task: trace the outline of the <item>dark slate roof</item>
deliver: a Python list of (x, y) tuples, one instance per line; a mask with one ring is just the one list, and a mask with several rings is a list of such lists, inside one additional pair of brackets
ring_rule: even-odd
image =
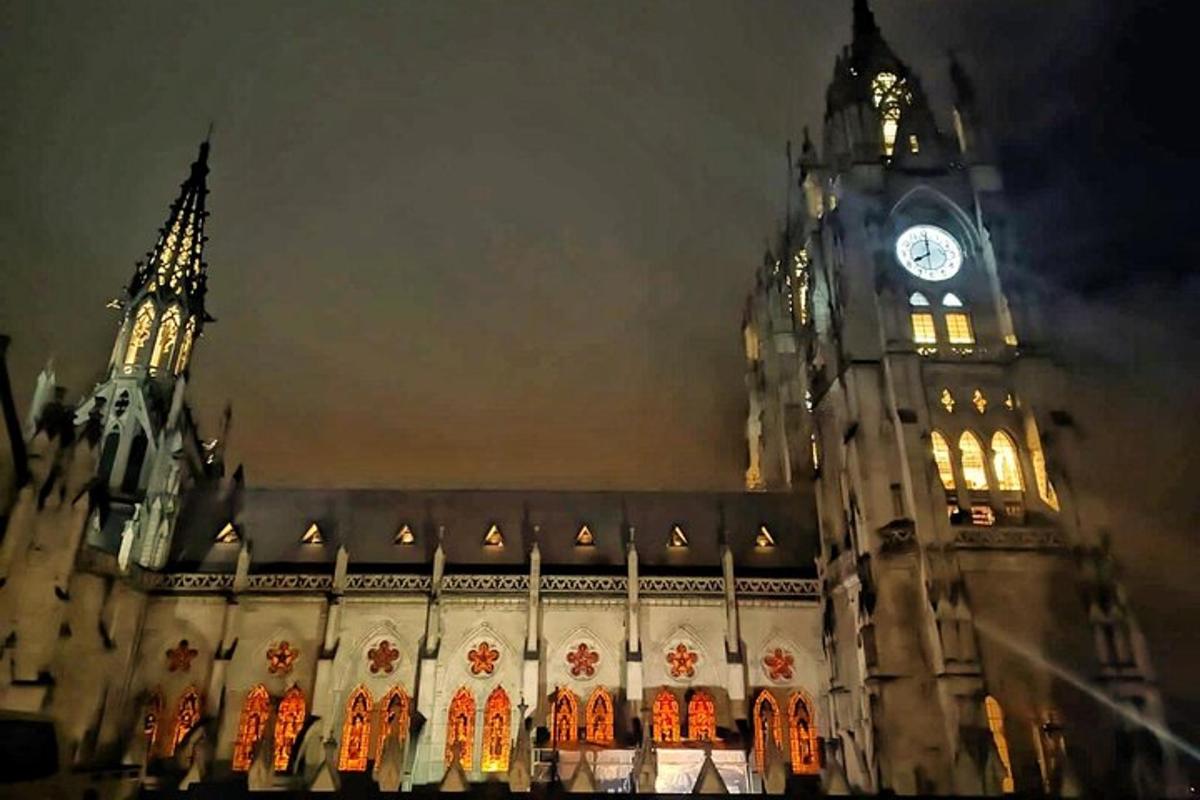
[[(537, 538), (545, 572), (624, 572), (627, 534), (632, 525), (643, 571), (653, 573), (719, 574), (721, 530), (730, 544), (740, 574), (780, 572), (797, 576), (812, 575), (817, 546), (816, 517), (811, 494), (718, 492), (637, 492), (609, 491), (253, 489), (222, 490), (214, 486), (194, 489), (184, 501), (167, 568), (174, 571), (234, 571), (239, 545), (216, 543), (216, 534), (231, 520), (251, 546), (253, 571), (322, 572), (332, 570), (339, 545), (347, 547), (352, 572), (427, 572), (441, 530), (449, 571), (525, 572), (530, 547)], [(493, 523), (502, 530), (504, 547), (486, 547), (483, 539)], [(755, 537), (764, 523), (777, 544), (771, 549), (756, 548)], [(667, 547), (674, 525), (685, 531), (689, 544), (685, 549)], [(596, 538), (594, 547), (575, 546), (576, 534), (585, 523)], [(300, 539), (312, 523), (319, 525), (324, 544), (303, 544)], [(394, 544), (396, 532), (407, 524), (416, 536), (412, 547)]]

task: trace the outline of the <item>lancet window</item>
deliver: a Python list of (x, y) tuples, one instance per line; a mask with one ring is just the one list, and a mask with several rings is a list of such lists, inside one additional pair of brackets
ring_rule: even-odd
[(1031, 462), (1033, 467), (1036, 486), (1040, 497), (1052, 510), (1059, 511), (1059, 503), (1057, 494), (1048, 476), (1046, 460), (1035, 424), (1031, 420), (1027, 429), (1027, 445), (1030, 451)]
[(373, 703), (371, 693), (364, 686), (359, 686), (352, 693), (346, 705), (342, 731), (342, 738), (337, 769), (343, 771), (365, 771), (369, 757), (371, 718)]
[(985, 708), (988, 726), (991, 732), (998, 756), (1004, 773), (1002, 777), (1002, 791), (1006, 793), (1014, 792), (1014, 783), (1006, 734), (1004, 728), (1004, 717), (1001, 705), (990, 695), (985, 698)]
[(988, 487), (988, 481), (985, 464), (984, 452), (979, 440), (971, 431), (964, 431), (960, 437), (959, 446), (963, 476), (967, 489), (971, 490), (986, 491)]
[(552, 739), (556, 746), (577, 741), (578, 700), (573, 692), (565, 688), (559, 688), (555, 693), (552, 714)]
[(511, 704), (508, 696), (502, 687), (496, 687), (489, 696), (485, 704), (484, 719), (483, 749), (481, 769), (485, 772), (507, 772), (511, 745), (510, 733), (511, 717)]
[(461, 766), (467, 770), (471, 769), (473, 761), (473, 749), (475, 725), (475, 699), (465, 687), (459, 689), (451, 701), (448, 711), (445, 752), (444, 758), (446, 765), (450, 764), (457, 748)]
[(180, 374), (186, 369), (190, 355), (194, 340), (195, 330), (195, 318), (191, 316), (186, 323), (182, 340), (175, 363), (174, 371), (176, 375)]
[(934, 430), (931, 434), (931, 447), (940, 480), (944, 489), (950, 491), (955, 489), (955, 480), (950, 447), (943, 434)]
[(775, 746), (782, 748), (782, 728), (778, 703), (770, 692), (763, 690), (755, 701), (753, 712), (755, 761), (760, 773), (765, 769), (766, 753), (769, 743), (773, 741)]
[(652, 708), (653, 737), (656, 742), (665, 743), (671, 743), (680, 741), (680, 713), (678, 701), (672, 692), (667, 689), (661, 689), (655, 698)]
[(871, 87), (873, 104), (880, 114), (882, 142), (885, 156), (892, 156), (898, 131), (901, 113), (901, 101), (904, 94), (904, 81), (893, 73), (884, 71), (877, 74), (872, 81)]
[(687, 710), (687, 723), (688, 739), (694, 741), (712, 741), (716, 739), (716, 712), (714, 699), (708, 692), (701, 690), (696, 690), (688, 701)]
[(999, 489), (1003, 491), (1023, 491), (1023, 486), (1016, 445), (1012, 438), (1005, 431), (997, 431), (993, 435), (991, 443), (993, 469)]
[(149, 697), (144, 707), (142, 733), (146, 740), (146, 751), (148, 757), (152, 755), (159, 731), (164, 705), (162, 693), (156, 690)]
[(811, 702), (802, 694), (798, 692), (791, 695), (788, 703), (790, 736), (790, 756), (793, 774), (818, 774), (820, 769), (819, 750), (819, 742), (816, 723), (813, 715)]
[(248, 771), (253, 761), (255, 747), (265, 731), (270, 714), (270, 696), (265, 687), (260, 684), (250, 690), (245, 699), (240, 714), (232, 761), (232, 766), (235, 771)]
[(402, 688), (397, 686), (392, 688), (379, 702), (379, 729), (378, 742), (376, 750), (377, 758), (381, 756), (385, 741), (390, 737), (394, 737), (397, 741), (402, 742), (406, 739), (409, 727), (410, 703), (408, 696)]
[(192, 729), (199, 722), (202, 712), (202, 701), (198, 688), (189, 685), (182, 695), (177, 707), (174, 731), (166, 754), (170, 756)]
[(151, 300), (145, 300), (138, 308), (130, 331), (125, 353), (124, 364), (127, 366), (136, 365), (142, 350), (149, 341), (157, 312)]
[(306, 700), (303, 692), (298, 686), (294, 686), (284, 694), (279, 704), (274, 733), (274, 770), (279, 771), (286, 771), (289, 766), (293, 748), (306, 720), (307, 712)]
[(611, 744), (614, 740), (614, 712), (612, 696), (604, 687), (597, 687), (592, 693), (588, 700), (585, 711), (585, 728), (587, 741), (598, 744)]
[(156, 370), (161, 366), (168, 366), (177, 341), (181, 322), (181, 309), (177, 306), (171, 306), (164, 315), (159, 326), (154, 348), (151, 355), (150, 366), (152, 370)]

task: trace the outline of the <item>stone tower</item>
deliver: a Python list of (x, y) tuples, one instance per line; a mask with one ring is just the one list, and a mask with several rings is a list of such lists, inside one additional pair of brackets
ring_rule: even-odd
[(825, 647), (829, 665), (827, 750), (840, 750), (851, 784), (861, 791), (980, 794), (1014, 790), (1156, 795), (1171, 756), (1131, 718), (1161, 719), (1160, 701), (1141, 634), (1110, 563), (1103, 506), (1072, 480), (1084, 452), (1070, 412), (1070, 391), (1048, 345), (1054, 331), (1039, 318), (1002, 188), (964, 70), (952, 62), (954, 134), (942, 133), (917, 75), (890, 49), (866, 0), (854, 0), (852, 43), (839, 54), (828, 90), (821, 152), (807, 140), (796, 163), (799, 200), (789, 212), (779, 244), (764, 260), (744, 323), (751, 408), (749, 488), (786, 487), (814, 479), (820, 518)]

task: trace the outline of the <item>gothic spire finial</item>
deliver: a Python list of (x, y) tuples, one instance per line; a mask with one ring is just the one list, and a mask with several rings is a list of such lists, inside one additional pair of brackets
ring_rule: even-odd
[(869, 4), (868, 0), (853, 0), (853, 31), (854, 39), (858, 40), (864, 37), (879, 34), (879, 29)]

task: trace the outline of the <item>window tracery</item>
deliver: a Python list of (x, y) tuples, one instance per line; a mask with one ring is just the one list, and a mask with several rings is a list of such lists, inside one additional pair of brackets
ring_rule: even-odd
[(790, 755), (793, 774), (819, 774), (820, 768), (818, 731), (813, 717), (811, 703), (798, 691), (789, 698)]
[(598, 744), (612, 744), (614, 740), (614, 713), (612, 696), (604, 687), (600, 686), (593, 690), (588, 700), (585, 710), (585, 736), (587, 741)]
[(366, 771), (369, 754), (371, 721), (370, 717), (373, 704), (371, 693), (366, 687), (360, 685), (352, 693), (346, 705), (342, 731), (342, 738), (337, 769), (343, 771)]
[(256, 744), (262, 736), (270, 714), (270, 697), (265, 687), (260, 683), (248, 693), (244, 701), (240, 714), (232, 761), (232, 766), (235, 771), (247, 771), (251, 765)]
[(198, 689), (194, 686), (188, 686), (181, 697), (177, 708), (175, 726), (172, 738), (169, 744), (166, 755), (170, 756), (193, 728), (199, 722), (202, 712), (202, 700)]
[(687, 712), (687, 721), (688, 739), (694, 741), (714, 741), (716, 737), (716, 715), (715, 702), (711, 694), (703, 690), (696, 690), (688, 701)]
[(872, 81), (871, 87), (873, 105), (879, 111), (884, 155), (890, 158), (893, 154), (901, 115), (901, 101), (904, 96), (904, 88), (905, 82), (893, 73), (884, 71), (877, 74)]
[(464, 769), (470, 770), (473, 762), (473, 746), (475, 726), (475, 703), (473, 695), (464, 687), (459, 689), (451, 701), (448, 711), (448, 719), (444, 759), (446, 766), (450, 764), (455, 754), (455, 749), (459, 747), (459, 761)]
[(948, 443), (943, 434), (936, 430), (931, 433), (931, 447), (940, 480), (944, 489), (950, 491), (955, 489), (955, 481), (950, 448)]
[(389, 737), (393, 736), (402, 743), (407, 737), (410, 713), (410, 700), (403, 688), (397, 686), (390, 689), (379, 702), (379, 735), (376, 749), (377, 757), (382, 753), (384, 743)]
[(983, 449), (978, 438), (971, 431), (964, 431), (960, 437), (959, 442), (960, 456), (964, 482), (968, 490), (985, 491), (989, 488)]
[(652, 710), (653, 737), (655, 742), (664, 743), (672, 743), (680, 741), (680, 717), (678, 700), (670, 690), (664, 688), (659, 691), (653, 703)]
[(171, 354), (173, 353), (178, 336), (181, 320), (181, 309), (177, 306), (171, 306), (164, 315), (159, 326), (154, 348), (151, 355), (150, 364), (151, 369), (156, 370), (161, 366), (169, 365)]
[(1016, 445), (1012, 438), (1005, 431), (996, 431), (993, 436), (991, 442), (993, 463), (993, 469), (999, 489), (1003, 491), (1023, 491), (1023, 485)]
[(555, 694), (552, 713), (552, 741), (557, 745), (573, 743), (577, 740), (577, 718), (578, 701), (573, 692), (565, 688), (559, 688)]
[(186, 369), (193, 344), (195, 332), (195, 318), (191, 316), (186, 323), (182, 340), (175, 363), (175, 367), (174, 371), (176, 375), (180, 374)]
[(989, 695), (985, 698), (985, 708), (987, 721), (1004, 773), (1001, 787), (1003, 792), (1010, 793), (1014, 791), (1014, 785), (1007, 739), (1004, 729), (1004, 718), (1002, 708), (993, 696)]
[(125, 354), (124, 362), (125, 366), (136, 365), (142, 350), (149, 340), (152, 328), (157, 315), (154, 305), (150, 300), (145, 300), (139, 307), (136, 313), (133, 325), (130, 332)]
[(511, 744), (510, 736), (511, 714), (511, 704), (508, 696), (504, 689), (498, 686), (490, 694), (485, 704), (484, 723), (483, 750), (481, 767), (484, 772), (506, 772), (508, 767)]
[(284, 695), (279, 704), (274, 732), (274, 770), (281, 772), (288, 769), (294, 744), (306, 720), (307, 708), (304, 693), (299, 687), (294, 685)]
[(758, 769), (761, 773), (765, 768), (766, 749), (769, 741), (773, 741), (776, 746), (782, 748), (782, 728), (778, 703), (769, 691), (763, 690), (755, 701), (753, 712), (755, 761)]

